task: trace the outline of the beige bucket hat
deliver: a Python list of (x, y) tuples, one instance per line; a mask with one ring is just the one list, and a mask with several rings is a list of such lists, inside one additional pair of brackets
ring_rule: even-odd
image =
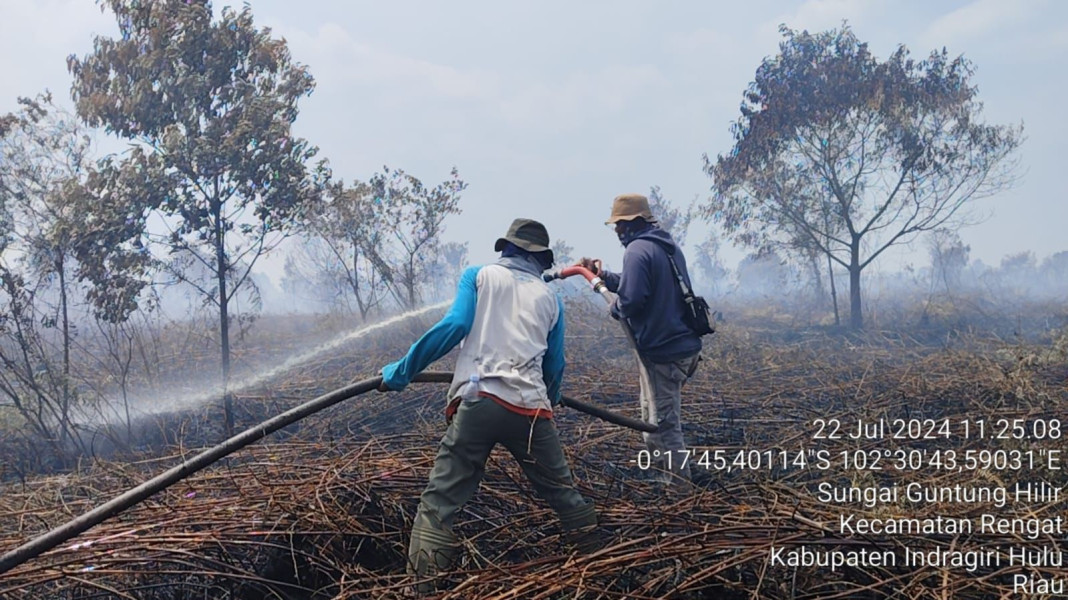
[(652, 223), (657, 222), (657, 219), (652, 215), (647, 196), (639, 194), (624, 194), (616, 197), (613, 202), (610, 219), (604, 223), (610, 225), (620, 221), (629, 221), (640, 217), (646, 221)]

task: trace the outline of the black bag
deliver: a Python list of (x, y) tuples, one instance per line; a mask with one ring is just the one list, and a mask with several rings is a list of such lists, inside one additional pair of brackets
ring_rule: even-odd
[(715, 317), (712, 313), (706, 300), (700, 296), (695, 296), (686, 284), (673, 257), (673, 252), (668, 252), (668, 258), (683, 295), (686, 307), (683, 313), (683, 320), (698, 337), (715, 333)]

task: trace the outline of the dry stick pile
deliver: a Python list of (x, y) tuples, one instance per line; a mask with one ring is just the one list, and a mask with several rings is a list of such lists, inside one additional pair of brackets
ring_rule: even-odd
[[(597, 501), (605, 531), (602, 548), (588, 556), (568, 553), (550, 509), (532, 494), (512, 458), (499, 449), (491, 458), (483, 485), (456, 525), (466, 550), (463, 564), (449, 576), (441, 598), (857, 598), (988, 598), (1005, 593), (1010, 569), (866, 567), (785, 567), (772, 562), (772, 547), (962, 550), (1037, 543), (1022, 536), (840, 535), (838, 514), (964, 517), (990, 511), (1001, 516), (1047, 517), (1065, 513), (1065, 504), (996, 507), (972, 504), (836, 506), (818, 502), (813, 492), (820, 482), (857, 486), (918, 481), (933, 485), (1011, 485), (1028, 474), (978, 469), (958, 472), (773, 468), (718, 470), (707, 488), (666, 496), (653, 489), (634, 462), (643, 446), (639, 434), (568, 412), (556, 419), (582, 492)], [(409, 524), (442, 433), (442, 389), (415, 385), (409, 391), (387, 395), (371, 393), (311, 418), (282, 440), (268, 440), (241, 452), (0, 577), (0, 598), (401, 598), (410, 582), (403, 572)], [(684, 391), (686, 432), (695, 452), (816, 448), (831, 452), (866, 450), (887, 442), (812, 439), (814, 418), (839, 417), (842, 421), (917, 416), (959, 419), (1052, 417), (1063, 413), (1066, 389), (1042, 371), (995, 359), (987, 347), (940, 351), (909, 341), (869, 338), (851, 341), (816, 334), (786, 342), (767, 343), (758, 331), (729, 328), (718, 334), (698, 375)], [(0, 488), (0, 549), (8, 549), (79, 514), (183, 459), (177, 455), (136, 462), (98, 462), (82, 472)], [(570, 326), (568, 393), (630, 415), (638, 414), (633, 359), (612, 328), (590, 326), (588, 318)], [(270, 389), (267, 398), (307, 397), (354, 379), (353, 364), (365, 375), (399, 354), (380, 345), (312, 365)], [(1037, 447), (1038, 442), (927, 440), (886, 447), (972, 449)], [(1066, 567), (1034, 568), (1041, 577), (1067, 578)]]

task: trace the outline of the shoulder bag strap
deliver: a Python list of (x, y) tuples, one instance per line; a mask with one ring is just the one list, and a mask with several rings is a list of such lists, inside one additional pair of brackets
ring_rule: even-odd
[(684, 297), (687, 303), (692, 302), (693, 294), (686, 284), (676, 263), (673, 258), (673, 254), (669, 252), (667, 256)]

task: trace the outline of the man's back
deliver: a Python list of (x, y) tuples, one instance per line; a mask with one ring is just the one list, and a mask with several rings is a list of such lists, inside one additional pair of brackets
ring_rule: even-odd
[(688, 285), (690, 285), (685, 258), (668, 233), (656, 227), (650, 227), (639, 234), (627, 244), (623, 260), (623, 268), (616, 282), (606, 277), (609, 288), (615, 287), (619, 294), (619, 313), (626, 317), (633, 331), (640, 352), (655, 362), (668, 362), (699, 352), (702, 347), (701, 341), (686, 324), (681, 313), (685, 304), (667, 254), (671, 252)]
[(550, 333), (562, 318), (562, 309), (558, 298), (533, 269), (526, 267), (523, 260), (504, 258), (499, 263), (482, 267), (478, 272), (476, 281), (477, 301), (472, 325), (458, 356), (450, 397), (460, 393), (463, 385), (477, 380), (479, 389), (521, 408), (551, 410), (543, 374), (543, 360), (548, 349)]

